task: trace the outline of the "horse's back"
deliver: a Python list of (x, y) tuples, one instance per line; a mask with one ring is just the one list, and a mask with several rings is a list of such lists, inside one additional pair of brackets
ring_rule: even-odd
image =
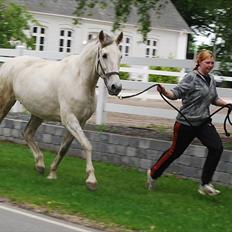
[(47, 60), (38, 57), (28, 56), (21, 56), (12, 59), (4, 64), (3, 65), (0, 71), (0, 77), (1, 81), (5, 81), (12, 84), (14, 86), (21, 85), (21, 83), (32, 85), (33, 82), (35, 85), (39, 83), (44, 83), (45, 81), (48, 85), (52, 85), (52, 82), (56, 82), (58, 80), (57, 75), (61, 69), (60, 64), (60, 62)]
[[(3, 95), (4, 94), (8, 91), (6, 90), (12, 89), (13, 84), (12, 80), (13, 81), (14, 76), (18, 74), (20, 72), (22, 64), (24, 65), (22, 66), (26, 66), (26, 60), (30, 60), (29, 59), (28, 57), (16, 57), (18, 58), (14, 58), (7, 62), (6, 62), (1, 66), (0, 71), (0, 93), (1, 91)], [(24, 62), (21, 62), (21, 60), (24, 60)]]
[(58, 111), (57, 89), (55, 85), (57, 76), (56, 73), (60, 71), (56, 67), (58, 62), (54, 61), (50, 61), (36, 57), (28, 56), (22, 56), (20, 57), (16, 57), (2, 65), (0, 72), (0, 90), (6, 93), (6, 89), (10, 89), (15, 98), (21, 102), (27, 110), (33, 114), (37, 115), (37, 111), (42, 111), (45, 115), (47, 111), (50, 115), (52, 113), (48, 111), (49, 106), (53, 112)]
[(29, 67), (36, 63), (41, 62), (43, 59), (36, 57), (24, 56), (21, 56), (13, 58), (11, 60), (5, 63), (1, 66), (0, 73), (0, 78), (1, 82), (5, 81), (10, 82), (24, 70), (24, 69)]

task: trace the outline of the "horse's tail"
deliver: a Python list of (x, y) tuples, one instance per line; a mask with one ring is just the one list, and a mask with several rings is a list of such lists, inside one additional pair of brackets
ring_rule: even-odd
[(3, 64), (0, 68), (0, 122), (1, 122), (3, 118), (4, 118), (16, 101), (14, 93), (13, 88), (12, 78), (7, 74), (10, 74), (8, 65), (7, 64)]

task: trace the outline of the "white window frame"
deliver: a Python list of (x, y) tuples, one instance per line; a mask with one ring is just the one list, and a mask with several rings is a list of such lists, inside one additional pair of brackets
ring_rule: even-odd
[(93, 40), (93, 39), (97, 38), (97, 37), (99, 33), (99, 32), (90, 31), (92, 32), (88, 32), (87, 37), (87, 41)]
[(70, 53), (72, 50), (73, 32), (73, 30), (66, 28), (61, 28), (59, 31), (59, 52), (61, 52)]
[(145, 43), (146, 47), (145, 45), (145, 57), (152, 58), (158, 57), (157, 56), (157, 48), (158, 40), (154, 38), (148, 38), (146, 42)]
[(121, 51), (123, 56), (129, 56), (131, 52), (132, 37), (127, 35), (126, 34), (123, 38), (123, 40), (119, 46), (119, 47)]
[(34, 42), (35, 48), (33, 48), (37, 51), (44, 51), (45, 49), (46, 32), (47, 28), (44, 26), (38, 26), (34, 25), (35, 26), (32, 26), (31, 31), (32, 37), (34, 38)]

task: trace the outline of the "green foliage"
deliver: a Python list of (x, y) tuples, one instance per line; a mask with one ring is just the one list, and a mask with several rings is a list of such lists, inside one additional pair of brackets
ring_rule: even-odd
[(117, 132), (117, 128), (113, 127), (110, 127), (105, 124), (99, 124), (101, 125), (96, 125), (96, 131), (101, 132), (118, 133)]
[[(171, 0), (184, 19), (196, 34), (202, 34), (206, 36), (213, 35), (212, 44), (214, 53), (217, 55), (217, 60), (221, 61), (224, 65), (227, 62), (232, 62), (232, 19), (232, 7), (231, 0), (219, 0), (217, 1), (205, 0), (204, 3), (200, 0)], [(115, 15), (113, 26), (113, 31), (118, 29), (125, 23), (133, 8), (136, 7), (138, 16), (138, 20), (137, 24), (139, 33), (143, 36), (144, 41), (145, 41), (150, 30), (150, 13), (152, 8), (158, 15), (161, 7), (165, 7), (167, 0), (126, 0), (128, 1), (120, 0), (107, 1), (103, 0), (76, 0), (77, 4), (75, 14), (79, 17), (91, 13), (91, 10), (94, 10), (94, 7), (100, 7), (104, 9), (110, 7), (114, 9)], [(188, 58), (193, 58), (195, 48), (194, 45), (194, 39), (192, 35), (189, 35), (188, 54)], [(76, 22), (78, 22), (77, 18)]]
[[(111, 1), (99, 0), (76, 0), (77, 4), (74, 14), (78, 17), (85, 15), (91, 15), (95, 7), (99, 7), (103, 9), (109, 7), (113, 8), (115, 13), (114, 17), (115, 19), (113, 25), (113, 32), (121, 28), (122, 24), (126, 22), (129, 15), (133, 8), (136, 7), (137, 12), (138, 16), (138, 21), (137, 23), (138, 27), (138, 31), (143, 37), (144, 42), (147, 38), (147, 35), (150, 31), (150, 10), (153, 9), (157, 12), (159, 12), (160, 8), (165, 5), (165, 1), (153, 0), (148, 0), (150, 1), (144, 0), (115, 0)], [(75, 23), (80, 23), (79, 18), (75, 18)]]
[(171, 129), (167, 126), (165, 125), (161, 125), (151, 124), (150, 125), (145, 128), (147, 128), (162, 134), (167, 133), (167, 130)]
[[(201, 0), (172, 0), (178, 10), (188, 24), (193, 30), (197, 34), (202, 34), (206, 36), (212, 35), (211, 44), (212, 50), (216, 56), (217, 60), (222, 62), (222, 65), (226, 66), (226, 62), (232, 62), (232, 19), (232, 9), (231, 0), (216, 0), (218, 1), (205, 0), (203, 5)], [(204, 47), (208, 45), (203, 44)]]
[(220, 87), (225, 88), (232, 88), (232, 85), (230, 81), (222, 81), (221, 85), (220, 86)]
[(103, 124), (99, 124), (101, 125), (97, 125), (96, 130), (99, 132), (105, 132), (107, 129), (107, 125)]
[(192, 27), (195, 33), (204, 33), (209, 27), (209, 20), (213, 20), (210, 18), (212, 17), (207, 10), (210, 6), (214, 4), (214, 2), (207, 0), (205, 0), (204, 4), (202, 4), (202, 1), (198, 0), (171, 0), (177, 9), (190, 27)]
[(136, 0), (138, 1), (133, 0), (129, 0), (125, 1), (121, 0), (116, 0), (112, 2), (114, 2), (115, 16), (115, 21), (113, 27), (113, 31), (115, 31), (121, 27), (121, 24), (125, 23), (132, 10), (132, 9), (135, 5), (137, 11), (138, 17), (138, 21), (137, 23), (138, 27), (138, 31), (142, 36), (145, 42), (147, 38), (147, 34), (151, 31), (150, 25), (151, 27), (150, 14), (150, 10), (153, 9), (157, 11), (155, 12), (159, 12), (159, 10), (164, 4), (164, 2), (161, 3), (159, 0), (149, 0), (151, 1), (143, 0)]
[[(120, 72), (120, 79), (123, 80), (128, 80), (130, 76), (131, 75), (127, 72)], [(120, 67), (131, 67), (129, 65), (125, 64), (120, 64)]]
[[(104, 227), (104, 231), (114, 231), (111, 226), (119, 225), (117, 231), (122, 231), (126, 232), (128, 228), (134, 231), (155, 232), (222, 232), (232, 232), (232, 226), (231, 221), (232, 189), (221, 186), (219, 188), (223, 194), (215, 197), (200, 196), (197, 191), (198, 183), (191, 180), (183, 179), (172, 176), (161, 177), (156, 184), (156, 188), (154, 192), (148, 192), (145, 186), (146, 173), (125, 167), (120, 167), (109, 164), (94, 161), (94, 164), (98, 180), (98, 188), (95, 192), (87, 191), (85, 184), (86, 177), (85, 168), (86, 161), (82, 159), (67, 156), (60, 165), (58, 175), (58, 179), (54, 181), (49, 180), (44, 176), (38, 175), (33, 168), (34, 162), (33, 157), (29, 150), (25, 146), (7, 143), (0, 143), (0, 176), (1, 180), (0, 185), (0, 197), (9, 199), (15, 203), (34, 206), (36, 209), (43, 208), (43, 212), (70, 215), (87, 218), (94, 221), (95, 226), (97, 222)], [(54, 154), (50, 152), (45, 152), (45, 162), (48, 167), (54, 158)], [(46, 176), (48, 173), (48, 169), (46, 169)]]
[[(176, 84), (178, 81), (177, 77), (171, 76), (165, 76), (161, 75), (149, 74), (149, 82), (166, 83), (171, 83)], [(180, 72), (181, 70), (180, 68), (170, 67), (153, 66), (150, 66), (150, 69), (153, 70), (165, 71), (176, 72)]]
[(188, 36), (187, 46), (187, 50), (186, 59), (194, 59), (194, 56), (196, 48), (194, 35), (190, 34)]
[(3, 48), (9, 48), (14, 47), (11, 43), (11, 41), (20, 41), (25, 44), (29, 47), (33, 47), (33, 42), (32, 38), (28, 36), (24, 31), (29, 29), (29, 22), (36, 22), (28, 12), (22, 7), (18, 5), (11, 3), (7, 4), (5, 0), (0, 0), (0, 47)]

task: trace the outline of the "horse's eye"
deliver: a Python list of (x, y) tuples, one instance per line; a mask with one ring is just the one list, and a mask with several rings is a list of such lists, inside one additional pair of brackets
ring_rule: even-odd
[(105, 53), (101, 56), (105, 59), (107, 58), (107, 54)]

